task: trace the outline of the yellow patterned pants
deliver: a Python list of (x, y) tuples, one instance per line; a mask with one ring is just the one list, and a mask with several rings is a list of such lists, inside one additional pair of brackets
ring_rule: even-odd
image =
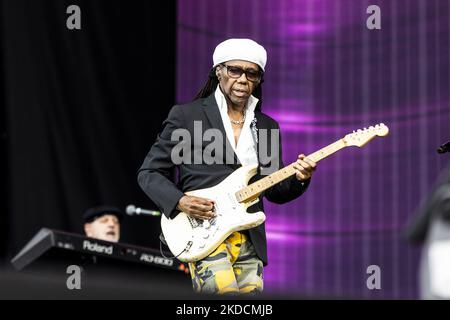
[(202, 260), (193, 263), (189, 263), (189, 269), (191, 274), (194, 291), (201, 293), (218, 294), (256, 294), (262, 292), (263, 288), (263, 264), (256, 254), (252, 243), (245, 234), (238, 232), (234, 232), (213, 252), (207, 257)]

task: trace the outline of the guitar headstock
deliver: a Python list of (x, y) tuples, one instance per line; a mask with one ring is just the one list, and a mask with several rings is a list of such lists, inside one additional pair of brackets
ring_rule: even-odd
[(382, 123), (366, 128), (357, 130), (352, 133), (348, 134), (343, 138), (347, 146), (353, 146), (362, 147), (370, 141), (377, 136), (382, 137), (388, 135), (389, 131), (388, 127)]

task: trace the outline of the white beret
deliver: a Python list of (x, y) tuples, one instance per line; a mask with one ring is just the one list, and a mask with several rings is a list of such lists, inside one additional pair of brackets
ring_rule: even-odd
[(221, 63), (232, 60), (243, 60), (247, 61), (252, 62), (260, 66), (263, 71), (265, 70), (265, 66), (267, 61), (267, 53), (265, 49), (260, 45), (256, 42), (250, 39), (229, 39), (224, 41), (217, 45), (213, 54), (213, 67)]

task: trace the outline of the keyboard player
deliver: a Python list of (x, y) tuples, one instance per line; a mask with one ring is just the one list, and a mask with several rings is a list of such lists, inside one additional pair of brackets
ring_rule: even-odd
[(84, 230), (87, 237), (93, 238), (106, 241), (113, 242), (117, 243), (120, 238), (120, 225), (122, 220), (124, 216), (123, 212), (119, 209), (115, 207), (111, 206), (99, 206), (87, 209), (83, 216), (84, 224)]

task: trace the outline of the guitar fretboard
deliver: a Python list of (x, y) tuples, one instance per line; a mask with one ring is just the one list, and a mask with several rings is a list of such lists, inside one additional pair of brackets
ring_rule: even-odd
[[(250, 201), (256, 198), (264, 191), (279, 183), (295, 174), (294, 163), (289, 165), (259, 180), (236, 192), (236, 197), (239, 202), (243, 202)], [(346, 147), (344, 139), (341, 139), (307, 156), (307, 157), (316, 163), (342, 149)]]

